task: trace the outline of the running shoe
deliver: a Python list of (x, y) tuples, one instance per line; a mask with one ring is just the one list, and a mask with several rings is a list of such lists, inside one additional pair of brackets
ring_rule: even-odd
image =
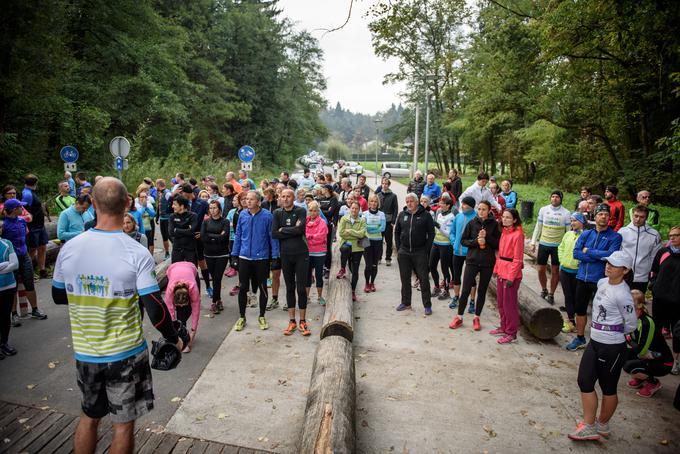
[(36, 308), (34, 308), (31, 313), (30, 315), (31, 317), (32, 318), (40, 320), (44, 320), (48, 318), (46, 314), (43, 313), (40, 309)]
[(258, 318), (258, 324), (260, 329), (262, 330), (266, 330), (270, 327), (269, 326), (265, 318), (266, 317), (261, 316), (259, 317)]
[(235, 285), (229, 292), (230, 296), (234, 296), (238, 294), (240, 290), (240, 286), (239, 285)]
[(11, 316), (11, 323), (12, 327), (19, 327), (22, 325), (19, 315), (15, 313), (14, 312)]
[(352, 302), (356, 302), (357, 300), (356, 292), (354, 291), (352, 291)]
[(343, 279), (345, 276), (346, 272), (345, 268), (340, 268), (336, 276), (337, 279)]
[(371, 284), (366, 284), (364, 288), (364, 292), (366, 293), (370, 293), (371, 291)]
[(497, 339), (497, 343), (502, 345), (504, 344), (508, 344), (516, 342), (516, 336), (506, 335)]
[(601, 435), (597, 432), (595, 424), (589, 425), (582, 421), (579, 421), (576, 428), (574, 432), (568, 434), (568, 438), (579, 441), (586, 440), (599, 440)]
[(224, 310), (224, 308), (222, 300), (218, 300), (216, 303), (218, 311), (220, 311), (220, 312)]
[(409, 305), (401, 304), (397, 306), (396, 311), (400, 311), (411, 310), (411, 306)]
[(391, 259), (386, 259), (386, 263), (385, 261), (386, 266), (389, 266), (387, 267), (391, 266)]
[(234, 327), (235, 331), (242, 331), (245, 326), (246, 326), (246, 319), (242, 317), (238, 319)]
[(283, 332), (284, 335), (289, 336), (293, 334), (297, 328), (297, 326), (296, 322), (291, 320), (290, 322), (289, 320), (288, 326)]
[(448, 288), (444, 288), (446, 289), (441, 290), (439, 296), (438, 295), (438, 300), (445, 301), (450, 299), (450, 294)]
[(680, 358), (679, 358), (675, 360), (671, 373), (673, 375), (680, 375)]
[(448, 307), (451, 309), (453, 309), (457, 308), (459, 299), (459, 297), (454, 295), (452, 298), (450, 303)]
[(0, 344), (0, 354), (1, 354), (5, 356), (13, 356), (17, 354), (17, 350), (13, 347), (10, 345), (6, 343), (2, 344)]
[(424, 310), (424, 315), (428, 316), (432, 315), (432, 308), (430, 307), (425, 307)]
[(586, 343), (587, 343), (585, 339), (580, 339), (579, 337), (575, 337), (565, 348), (570, 351), (575, 351), (579, 349), (583, 349), (586, 347)]
[(454, 285), (453, 281), (450, 281), (449, 284), (448, 288), (450, 289), (448, 290), (454, 289)]
[(329, 280), (330, 272), (330, 270), (326, 269), (324, 272), (324, 280)]
[(318, 302), (319, 305), (324, 306), (326, 305), (326, 301), (323, 297), (319, 297)]
[(554, 295), (552, 294), (548, 294), (546, 298), (546, 300), (550, 305), (554, 305), (555, 303)]
[(298, 328), (300, 332), (301, 332), (303, 336), (307, 336), (311, 335), (311, 331), (310, 331), (306, 322), (307, 321), (301, 321)]
[(212, 287), (207, 287), (206, 289), (206, 293), (208, 297), (212, 298), (213, 296), (213, 291)]
[(269, 278), (267, 280), (267, 287), (270, 288), (272, 287), (272, 280), (273, 279)]
[(272, 298), (267, 305), (266, 308), (267, 311), (270, 311), (277, 308), (279, 305), (278, 299)]
[(636, 394), (641, 397), (650, 398), (662, 387), (661, 382), (657, 380), (655, 384), (648, 381), (642, 387)]
[(374, 283), (372, 283), (371, 286), (371, 290), (372, 292), (376, 292), (377, 291), (376, 287)]
[(437, 297), (440, 295), (441, 291), (440, 287), (438, 286), (434, 286), (431, 293), (431, 298)]
[(449, 328), (454, 329), (456, 329), (462, 326), (463, 324), (463, 320), (461, 316), (456, 315), (453, 319), (449, 326)]
[(575, 332), (575, 328), (574, 324), (570, 321), (569, 320), (565, 320), (563, 323), (562, 332), (565, 333), (570, 333)]
[(490, 331), (489, 330), (489, 334), (493, 336), (504, 336), (506, 335), (504, 331), (499, 327), (498, 327), (494, 329)]
[(610, 436), (611, 432), (608, 421), (607, 423), (602, 423), (597, 420), (596, 421), (596, 429), (597, 433), (606, 438)]
[(288, 308), (286, 304), (282, 304), (281, 307), (282, 311), (287, 312), (288, 310)]
[(225, 274), (225, 276), (230, 278), (235, 276), (237, 275), (237, 271), (233, 268), (229, 268)]
[(217, 305), (216, 303), (212, 303), (210, 307), (210, 312), (213, 314), (218, 314), (219, 312), (218, 308), (217, 310)]
[(473, 330), (476, 331), (480, 331), (481, 329), (481, 325), (479, 316), (475, 316), (473, 319)]
[(643, 387), (646, 380), (642, 380), (635, 378), (633, 378), (627, 382), (629, 388), (638, 389)]
[(256, 298), (256, 295), (250, 292), (249, 291), (247, 297), (247, 301), (248, 307), (249, 307), (253, 308), (258, 306), (258, 302)]
[(544, 299), (548, 296), (548, 290), (546, 289), (542, 289), (541, 294), (540, 292), (540, 297)]
[(467, 312), (470, 314), (474, 314), (475, 312), (475, 302), (472, 300), (471, 300), (468, 307)]

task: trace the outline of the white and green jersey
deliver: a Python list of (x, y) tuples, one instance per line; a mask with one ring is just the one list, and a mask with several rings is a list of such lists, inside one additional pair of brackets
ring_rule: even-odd
[(143, 351), (146, 347), (142, 329), (142, 321), (138, 301), (140, 296), (159, 291), (155, 273), (155, 262), (147, 249), (121, 231), (105, 231), (90, 229), (66, 243), (59, 253), (54, 272), (53, 287), (65, 289), (68, 299), (75, 358), (80, 361), (99, 363), (119, 361)]
[(567, 209), (562, 206), (555, 207), (551, 205), (543, 206), (539, 211), (538, 216), (532, 238), (532, 243), (538, 243), (545, 246), (556, 247), (561, 243), (562, 238), (566, 232), (570, 230), (571, 220), (570, 221), (571, 213)]

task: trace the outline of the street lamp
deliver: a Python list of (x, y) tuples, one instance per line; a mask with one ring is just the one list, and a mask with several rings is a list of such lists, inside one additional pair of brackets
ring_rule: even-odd
[(379, 131), (380, 123), (382, 123), (382, 119), (375, 119), (374, 122), (376, 125), (376, 142), (375, 163), (375, 184), (377, 189), (378, 179), (378, 175), (379, 171), (378, 166), (378, 153), (380, 148), (379, 143)]

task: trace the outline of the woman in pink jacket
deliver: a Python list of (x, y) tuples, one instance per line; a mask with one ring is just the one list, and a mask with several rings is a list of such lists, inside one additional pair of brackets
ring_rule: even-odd
[(521, 219), (516, 209), (505, 209), (502, 214), (501, 219), (503, 227), (494, 272), (497, 276), (497, 303), (501, 323), (499, 327), (489, 332), (493, 335), (502, 336), (496, 341), (500, 344), (508, 344), (516, 341), (516, 337), (519, 325), (518, 293), (522, 277), (524, 246), (525, 237), (521, 225)]
[(320, 209), (319, 204), (315, 201), (311, 201), (308, 206), (308, 214), (306, 222), (306, 236), (309, 252), (309, 265), (307, 283), (307, 296), (309, 297), (312, 281), (312, 273), (314, 270), (318, 299), (318, 304), (323, 305), (327, 304), (322, 296), (323, 286), (323, 269), (325, 261), (327, 246), (328, 227), (325, 220), (320, 217)]
[(165, 302), (173, 320), (178, 320), (182, 322), (186, 325), (190, 315), (192, 319), (190, 337), (190, 341), (183, 351), (186, 353), (190, 352), (197, 331), (198, 323), (200, 316), (200, 290), (198, 282), (198, 272), (196, 266), (190, 262), (182, 261), (171, 264), (167, 271), (167, 276), (168, 282), (165, 297)]

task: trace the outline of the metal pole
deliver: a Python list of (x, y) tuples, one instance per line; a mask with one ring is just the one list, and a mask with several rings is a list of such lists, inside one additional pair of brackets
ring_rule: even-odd
[(418, 163), (418, 157), (419, 135), (419, 107), (417, 104), (415, 107), (415, 135), (414, 144), (413, 163), (413, 167), (411, 173), (411, 178), (415, 178), (415, 173), (417, 169)]
[(377, 190), (378, 179), (378, 175), (379, 171), (378, 166), (378, 152), (380, 147), (379, 144), (379, 127), (376, 127), (376, 142), (375, 163), (375, 173), (374, 171), (376, 188)]
[(429, 156), (429, 130), (430, 112), (430, 108), (429, 95), (427, 95), (426, 100), (426, 118), (425, 141), (425, 174), (429, 173), (428, 172)]

